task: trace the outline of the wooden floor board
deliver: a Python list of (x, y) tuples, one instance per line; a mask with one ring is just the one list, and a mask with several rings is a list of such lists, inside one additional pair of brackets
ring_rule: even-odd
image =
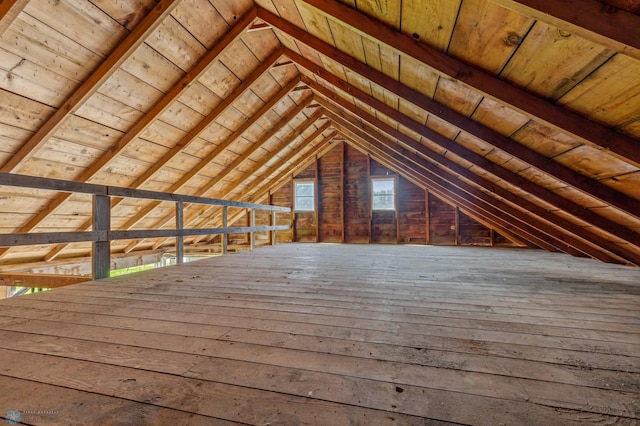
[[(126, 424), (204, 424), (577, 424), (584, 421), (632, 425), (640, 422), (640, 270), (529, 250), (479, 249), (410, 246), (289, 244), (79, 285), (0, 302), (0, 383), (17, 389), (15, 395), (0, 396), (0, 409), (63, 409), (53, 424), (101, 423), (118, 424), (119, 411), (130, 409)], [(51, 399), (41, 396), (20, 401), (31, 389), (56, 395)], [(74, 415), (73, 406), (85, 402), (93, 412)]]

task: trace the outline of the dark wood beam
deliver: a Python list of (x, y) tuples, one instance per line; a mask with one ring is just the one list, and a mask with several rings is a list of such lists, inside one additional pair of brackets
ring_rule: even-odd
[(2, 36), (6, 30), (13, 22), (27, 5), (30, 0), (2, 0), (0, 3), (0, 36)]
[[(272, 138), (296, 116), (302, 112), (309, 104), (313, 98), (308, 98), (283, 116), (278, 124), (270, 129), (262, 135), (258, 141), (235, 159), (232, 163), (228, 164), (222, 172), (218, 173), (215, 177), (210, 179), (203, 185), (203, 189), (201, 195), (205, 195), (210, 192), (214, 187), (236, 169), (241, 164), (249, 158), (253, 153), (259, 149)], [(196, 206), (197, 212), (192, 212), (186, 220), (189, 225), (198, 217), (210, 210), (210, 206)], [(315, 114), (314, 121), (318, 119), (320, 114)], [(161, 218), (157, 226), (163, 226)], [(165, 219), (170, 220), (172, 215), (168, 215)], [(220, 197), (221, 198), (226, 198), (228, 193)], [(160, 243), (153, 247), (159, 247)]]
[[(409, 56), (430, 67), (440, 74), (454, 79), (479, 92), (511, 107), (533, 119), (563, 132), (571, 134), (584, 142), (602, 147), (626, 161), (640, 167), (640, 151), (637, 140), (617, 132), (543, 99), (496, 77), (485, 71), (449, 56), (432, 47), (420, 42), (357, 11), (336, 1), (314, 0), (303, 0), (323, 13), (369, 39), (373, 39), (393, 49), (403, 55)], [(262, 8), (258, 8), (258, 17), (281, 31), (320, 53), (350, 67), (367, 68), (369, 67), (349, 55), (345, 58), (334, 56), (335, 47), (327, 48), (327, 44), (282, 18)]]
[(640, 59), (640, 16), (634, 14), (596, 0), (504, 0), (489, 0), (492, 2), (543, 22), (547, 23), (618, 52)]
[[(111, 53), (86, 80), (27, 141), (20, 148), (2, 167), (0, 171), (9, 173), (17, 171), (53, 133), (60, 128), (66, 117), (86, 101), (136, 50), (145, 40), (162, 22), (180, 2), (176, 0), (161, 0), (156, 5), (123, 41), (119, 43)], [(252, 17), (251, 22), (255, 18), (255, 10), (247, 16)]]
[[(495, 148), (507, 153), (537, 169), (579, 190), (591, 197), (598, 199), (640, 219), (640, 201), (615, 190), (549, 158), (451, 109), (373, 69), (369, 69), (363, 76), (402, 98), (410, 96), (409, 100), (422, 109), (475, 136)], [(328, 83), (390, 117), (399, 123), (429, 138), (424, 132), (433, 135), (438, 134), (401, 113), (331, 73), (322, 66), (315, 63), (288, 49), (285, 55), (307, 70)]]
[[(510, 171), (434, 132), (426, 133), (420, 129), (416, 129), (426, 138), (448, 151), (498, 177), (503, 180), (568, 213), (640, 248), (640, 235), (627, 228), (599, 215), (548, 190)], [(313, 90), (330, 100), (341, 108), (350, 112), (365, 120), (375, 127), (392, 137), (407, 143), (408, 149), (427, 149), (419, 143), (374, 117), (365, 111), (346, 101), (329, 90), (313, 81), (308, 81)], [(607, 247), (619, 249), (617, 245), (603, 238), (602, 243), (608, 241)], [(546, 214), (547, 218), (551, 216), (551, 212)]]
[[(322, 100), (318, 99), (328, 110), (327, 114), (344, 118), (344, 110), (348, 111), (366, 120), (371, 126), (360, 124), (361, 129), (367, 133), (377, 135), (379, 130), (403, 144), (412, 153), (419, 153), (423, 159), (431, 160), (433, 167), (444, 166), (436, 170), (441, 170), (457, 176), (461, 176), (477, 185), (488, 193), (510, 202), (514, 207), (524, 209), (556, 227), (553, 231), (553, 238), (559, 234), (564, 234), (566, 238), (572, 238), (574, 242), (582, 252), (587, 252), (598, 259), (602, 250), (640, 265), (640, 257), (632, 252), (627, 252), (617, 245), (598, 235), (592, 233), (570, 221), (559, 216), (555, 215), (534, 203), (523, 198), (477, 175), (470, 170), (454, 162), (445, 156), (438, 154), (400, 132), (377, 119), (358, 110), (350, 110), (349, 105), (340, 105), (341, 110)], [(587, 245), (595, 245), (599, 247), (600, 251), (595, 251)], [(570, 233), (583, 240), (579, 241), (566, 233)], [(473, 189), (473, 194), (479, 194), (478, 189)]]
[[(246, 197), (244, 199), (264, 200), (270, 192), (276, 191), (289, 181), (293, 175), (309, 166), (315, 161), (317, 157), (321, 157), (333, 148), (331, 142), (338, 132), (333, 131), (316, 143), (310, 138), (306, 140), (305, 145), (306, 153), (295, 152), (292, 163), (283, 171), (274, 178), (262, 184), (250, 194), (252, 198)], [(230, 223), (236, 222), (242, 215), (242, 211), (230, 219)]]

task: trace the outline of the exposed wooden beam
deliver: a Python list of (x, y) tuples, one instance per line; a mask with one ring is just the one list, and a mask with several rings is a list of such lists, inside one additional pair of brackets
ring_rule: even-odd
[[(450, 194), (437, 189), (433, 189), (432, 184), (428, 182), (404, 168), (402, 164), (398, 162), (392, 163), (393, 159), (388, 159), (390, 163), (386, 163), (387, 159), (380, 153), (380, 157), (375, 157), (376, 161), (393, 170), (406, 179), (425, 191), (425, 203), (429, 202), (429, 191), (437, 195), (444, 202), (452, 207), (461, 206), (468, 209), (463, 211), (472, 218), (490, 229), (498, 229), (503, 235), (522, 247), (534, 247), (539, 248), (532, 243), (518, 236), (508, 229), (513, 228), (512, 224), (506, 222), (496, 217), (492, 217), (489, 213), (476, 213), (479, 207), (468, 205), (464, 202), (456, 202), (448, 198)], [(365, 155), (371, 156), (373, 151), (368, 143), (361, 135), (357, 135), (337, 124), (336, 125), (338, 131), (347, 138), (345, 142)], [(426, 224), (426, 244), (429, 245), (429, 210), (426, 204), (425, 214)]]
[[(259, 149), (267, 142), (273, 138), (279, 131), (295, 117), (299, 114), (309, 105), (312, 100), (310, 97), (304, 100), (298, 105), (282, 117), (278, 124), (268, 130), (260, 137), (259, 141), (254, 144), (240, 155), (221, 172), (217, 174), (214, 178), (209, 179), (203, 187), (206, 189), (205, 193), (209, 192), (216, 185), (225, 178)], [(312, 118), (318, 119), (320, 114), (316, 113)]]
[[(611, 234), (640, 248), (640, 235), (625, 227), (564, 198), (555, 193), (500, 166), (464, 147), (434, 132), (425, 133), (423, 127), (416, 129), (421, 135), (448, 151), (470, 162), (484, 170), (552, 205)], [(395, 129), (382, 122), (363, 110), (348, 102), (314, 81), (308, 82), (313, 89), (343, 109), (351, 112), (400, 141), (404, 137), (409, 149), (424, 148), (424, 146)], [(620, 247), (609, 241), (607, 245), (612, 247)], [(323, 103), (320, 97), (318, 102)]]
[[(601, 252), (603, 250), (636, 264), (640, 264), (640, 256), (624, 250), (619, 246), (604, 238), (590, 232), (567, 219), (554, 215), (532, 202), (498, 186), (447, 158), (432, 151), (398, 131), (374, 118), (370, 123), (371, 127), (352, 123), (350, 124), (360, 128), (380, 141), (379, 130), (405, 145), (414, 160), (417, 154), (421, 155), (420, 165), (430, 168), (432, 172), (442, 176), (441, 169), (457, 177), (461, 176), (481, 188), (482, 191), (466, 186), (465, 192), (483, 197), (488, 194), (494, 197), (493, 202), (497, 200), (496, 196), (511, 203), (514, 207), (527, 211), (555, 227), (549, 235), (554, 238), (562, 235), (563, 240), (570, 239), (573, 245), (582, 252), (605, 261), (610, 261), (611, 257), (607, 254), (605, 259)], [(327, 114), (343, 118), (342, 112), (327, 104)], [(580, 241), (566, 233), (570, 233), (582, 240)], [(424, 163), (425, 158), (432, 163)], [(599, 250), (594, 250), (593, 246), (597, 246)]]
[[(270, 192), (276, 191), (286, 184), (290, 180), (291, 176), (308, 167), (319, 157), (321, 157), (333, 148), (332, 141), (337, 134), (336, 130), (331, 133), (316, 143), (311, 143), (307, 145), (308, 151), (300, 155), (296, 155), (297, 159), (286, 169), (277, 176), (261, 186), (252, 198), (256, 200), (262, 200), (266, 198)], [(237, 220), (240, 215), (235, 215), (233, 221)]]
[(0, 3), (0, 38), (26, 6), (30, 0), (2, 0)]
[(92, 280), (91, 276), (56, 275), (50, 274), (9, 273), (2, 273), (0, 276), (0, 285), (7, 286), (14, 286), (36, 288), (56, 288), (75, 284)]
[[(317, 131), (303, 142), (301, 146), (291, 152), (287, 155), (275, 166), (269, 174), (260, 178), (262, 182), (246, 194), (244, 200), (262, 200), (271, 193), (275, 192), (285, 184), (292, 175), (303, 169), (316, 160), (316, 156), (321, 156), (326, 152), (328, 148), (332, 148), (330, 141), (336, 136), (336, 131), (333, 131), (318, 142), (314, 143), (314, 140), (326, 129), (324, 124), (320, 129), (325, 128), (319, 132)], [(220, 216), (213, 217), (206, 220), (212, 223), (219, 223)], [(230, 219), (231, 224), (240, 218), (241, 212)], [(275, 177), (272, 176), (287, 165), (289, 165)]]
[[(457, 207), (461, 205), (466, 207), (476, 215), (483, 217), (485, 221), (491, 223), (491, 228), (497, 228), (508, 235), (515, 233), (521, 241), (523, 239), (529, 244), (553, 251), (558, 251), (557, 247), (544, 240), (534, 228), (519, 220), (511, 218), (511, 223), (503, 218), (504, 212), (491, 204), (478, 201), (470, 201), (468, 195), (446, 188), (444, 184), (438, 185), (438, 178), (428, 179), (424, 173), (408, 168), (406, 164), (395, 158), (389, 149), (370, 139), (366, 141), (354, 135), (350, 140), (361, 145), (372, 158), (393, 170), (401, 170), (400, 173), (421, 187), (427, 189), (441, 197), (447, 203)], [(485, 211), (480, 211), (483, 206)]]
[(272, 28), (271, 25), (261, 22), (257, 22), (259, 23), (255, 23), (246, 31), (249, 32), (259, 31), (261, 30), (270, 29)]
[[(248, 179), (252, 177), (274, 157), (291, 144), (305, 131), (320, 118), (322, 114), (322, 110), (317, 110), (305, 121), (286, 136), (277, 147), (274, 148), (269, 157), (264, 158), (250, 169), (235, 183), (221, 195), (221, 198), (228, 198), (240, 186), (245, 183)], [(205, 217), (196, 227), (205, 227), (209, 220), (206, 216), (211, 209), (207, 209), (196, 214), (194, 218)], [(328, 122), (319, 127), (309, 138), (313, 140), (329, 127), (330, 123)], [(200, 241), (205, 237), (198, 237), (194, 240), (194, 244)], [(156, 244), (157, 248), (160, 245)]]
[[(296, 116), (306, 108), (313, 99), (308, 97), (281, 118), (277, 125), (276, 125), (260, 136), (259, 140), (241, 154), (233, 161), (225, 167), (223, 171), (219, 173), (213, 178), (209, 179), (202, 187), (200, 194), (203, 196), (210, 192), (216, 185), (234, 171), (241, 164), (273, 137)], [(164, 219), (162, 219), (156, 223), (155, 227), (162, 227), (166, 222), (163, 223)], [(288, 93), (291, 87), (285, 87), (282, 90)], [(198, 210), (208, 210), (208, 206), (203, 208), (199, 206)], [(126, 251), (131, 247), (136, 247), (131, 243), (125, 250)], [(192, 215), (186, 221), (190, 224)], [(172, 217), (170, 215), (166, 217), (167, 221)]]
[[(276, 50), (248, 77), (241, 83), (202, 120), (195, 126), (173, 147), (139, 176), (135, 181), (130, 184), (130, 188), (138, 188), (146, 183), (158, 172), (164, 167), (177, 155), (185, 150), (192, 143), (219, 117), (231, 107), (235, 101), (247, 92), (256, 81), (266, 73), (281, 56), (281, 50)], [(65, 249), (66, 245), (55, 246), (45, 257), (45, 260), (49, 261), (54, 259)], [(285, 88), (294, 87), (301, 80), (297, 76), (287, 84)], [(112, 209), (123, 201), (122, 197), (112, 199)], [(281, 98), (276, 96), (266, 104), (272, 106), (279, 102)], [(91, 222), (87, 221), (82, 225), (81, 229), (87, 229), (91, 226)], [(244, 125), (247, 129), (252, 123), (252, 121), (247, 121)], [(66, 197), (70, 195), (61, 194), (56, 199)]]
[[(640, 167), (640, 151), (636, 140), (585, 118), (562, 107), (549, 102), (492, 75), (483, 70), (451, 57), (437, 49), (420, 42), (357, 11), (336, 1), (312, 0), (303, 0), (319, 10), (319, 11), (369, 39), (375, 40), (389, 47), (403, 55), (409, 56), (430, 67), (440, 74), (450, 77), (487, 96), (510, 106), (531, 118), (563, 132), (571, 134), (584, 142), (602, 147), (624, 160)], [(347, 55), (348, 59), (342, 59), (332, 55), (336, 49), (327, 49), (327, 44), (282, 18), (262, 8), (258, 8), (258, 17), (281, 31), (320, 53), (330, 57), (345, 65), (369, 68), (368, 66)]]
[[(227, 34), (187, 73), (143, 116), (134, 125), (109, 151), (105, 153), (86, 169), (76, 180), (82, 182), (88, 181), (126, 148), (130, 142), (134, 140), (186, 90), (190, 83), (199, 77), (229, 46), (232, 42), (236, 40), (255, 19), (256, 11), (252, 8)], [(62, 193), (58, 195), (16, 232), (29, 232), (55, 211), (71, 196), (67, 193)], [(52, 122), (53, 127), (46, 130), (46, 124), (31, 138), (39, 145), (45, 138), (52, 134), (66, 116), (66, 112), (53, 123), (55, 115), (46, 123)], [(13, 157), (9, 161), (1, 171), (8, 167), (14, 160), (22, 162), (26, 157), (32, 153), (32, 149), (22, 152), (22, 147), (20, 152)], [(99, 81), (82, 91), (82, 100), (86, 99), (99, 85)], [(269, 59), (274, 59), (271, 63), (265, 61), (270, 67), (281, 55), (281, 50), (276, 50)], [(160, 22), (152, 20), (146, 26), (152, 29)], [(150, 12), (149, 16), (166, 2), (161, 2)], [(132, 35), (148, 19), (147, 18), (133, 30)], [(0, 249), (0, 258), (6, 253), (8, 249)], [(44, 132), (38, 140), (34, 139), (39, 132)], [(79, 90), (91, 81), (88, 80)], [(106, 72), (110, 73), (111, 68), (107, 68)], [(81, 100), (72, 102), (77, 105)], [(160, 12), (159, 16), (167, 16)], [(160, 10), (170, 10), (165, 7)], [(64, 109), (60, 108), (56, 114)], [(145, 31), (143, 35), (149, 33)], [(166, 156), (161, 160), (166, 160)]]
[[(145, 183), (179, 153), (183, 151), (207, 129), (212, 123), (232, 106), (234, 102), (247, 92), (255, 82), (267, 72), (278, 60), (281, 56), (281, 50), (276, 50), (246, 79), (237, 87), (200, 122), (192, 129), (169, 151), (158, 161), (151, 167), (144, 172), (131, 186), (139, 186)], [(269, 109), (279, 102), (284, 93), (290, 88), (294, 88), (300, 80), (298, 76), (286, 84), (284, 89), (266, 103), (265, 109)], [(246, 126), (252, 125), (255, 120), (247, 120)]]
[[(54, 133), (60, 128), (66, 117), (87, 100), (135, 51), (180, 2), (176, 0), (160, 0), (156, 5), (123, 41), (119, 43), (111, 53), (85, 81), (31, 137), (28, 141), (23, 144), (20, 148), (2, 167), (0, 171), (9, 173), (15, 172), (33, 156), (38, 148)], [(252, 17), (255, 18), (255, 10)]]
[[(640, 201), (615, 190), (549, 158), (451, 109), (373, 69), (369, 69), (363, 76), (402, 98), (409, 96), (408, 100), (428, 112), (479, 138), (491, 146), (507, 153), (541, 171), (579, 190), (591, 197), (598, 199), (631, 215), (640, 218)], [(367, 104), (405, 126), (429, 138), (424, 132), (435, 135), (435, 132), (387, 105), (331, 73), (322, 66), (315, 63), (288, 49), (285, 55), (304, 68), (333, 86)]]
[[(396, 143), (378, 134), (374, 139), (368, 138), (368, 143), (389, 157), (398, 161), (397, 167), (411, 170), (426, 178), (437, 186), (447, 191), (450, 198), (459, 204), (465, 205), (462, 200), (469, 202), (488, 213), (494, 218), (498, 218), (508, 224), (512, 224), (525, 234), (518, 234), (541, 247), (553, 251), (554, 247), (574, 256), (583, 256), (587, 255), (606, 262), (614, 262), (621, 263), (619, 259), (590, 246), (570, 236), (560, 233), (554, 228), (493, 197), (487, 192), (481, 191), (456, 177), (456, 183), (445, 178), (436, 164), (431, 164), (416, 154), (397, 147)], [(418, 170), (410, 163), (414, 164), (425, 171)], [(397, 159), (401, 155), (405, 160)], [(475, 202), (469, 197), (473, 197), (477, 200)], [(430, 190), (436, 190), (432, 186)]]
[(640, 59), (640, 16), (634, 14), (596, 0), (516, 0), (489, 0), (492, 2), (543, 22), (547, 23), (618, 52)]
[[(261, 117), (271, 110), (275, 104), (279, 102), (286, 96), (297, 81), (293, 80), (290, 84), (280, 89), (276, 95), (256, 112), (250, 120), (247, 120), (237, 129), (223, 142), (218, 145), (218, 146), (196, 165), (192, 168), (176, 182), (170, 186), (167, 192), (177, 192), (206, 167), (219, 155), (230, 146)], [(162, 202), (152, 202), (140, 210), (123, 225), (122, 229), (129, 229), (160, 205)], [(136, 242), (132, 242), (125, 250), (129, 249)], [(206, 191), (200, 191), (198, 195), (202, 194)]]

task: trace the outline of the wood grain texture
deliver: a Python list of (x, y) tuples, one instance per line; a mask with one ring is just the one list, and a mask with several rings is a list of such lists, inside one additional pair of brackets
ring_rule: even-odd
[(0, 382), (13, 390), (0, 396), (0, 409), (59, 410), (57, 422), (115, 424), (114, 411), (146, 424), (161, 424), (166, 418), (187, 424), (290, 423), (445, 424), (449, 422), (472, 424), (537, 423), (573, 424), (586, 417), (603, 422), (632, 424), (640, 419), (636, 401), (640, 392), (640, 324), (637, 320), (640, 292), (638, 270), (538, 251), (505, 249), (365, 245), (285, 244), (112, 279), (106, 285), (92, 282), (0, 302)]

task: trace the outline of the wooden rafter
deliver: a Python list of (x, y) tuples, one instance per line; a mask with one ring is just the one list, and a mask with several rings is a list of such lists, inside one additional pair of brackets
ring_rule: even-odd
[[(447, 188), (445, 183), (439, 185), (428, 179), (424, 173), (407, 167), (405, 163), (393, 157), (393, 153), (377, 141), (365, 140), (352, 133), (350, 139), (354, 143), (359, 144), (365, 152), (377, 161), (411, 180), (419, 186), (437, 195), (449, 204), (467, 209), (474, 216), (483, 217), (485, 222), (489, 222), (491, 227), (506, 235), (517, 235), (516, 239), (524, 242), (535, 247), (539, 246), (549, 251), (559, 251), (557, 247), (544, 239), (534, 228), (519, 220), (512, 217), (508, 220), (504, 220), (504, 212), (491, 204), (477, 200), (471, 201), (469, 196), (451, 188)], [(347, 134), (351, 133), (348, 129), (344, 129)]]
[[(340, 22), (359, 34), (388, 46), (399, 53), (413, 58), (435, 70), (439, 74), (455, 79), (471, 88), (513, 108), (533, 119), (561, 131), (572, 135), (587, 143), (604, 148), (624, 160), (640, 167), (640, 151), (636, 140), (585, 118), (562, 107), (547, 101), (496, 77), (485, 71), (467, 64), (397, 31), (339, 2), (319, 0), (303, 0), (324, 14)], [(258, 8), (258, 17), (281, 31), (320, 53), (330, 57), (334, 50), (328, 51), (324, 42), (282, 18), (262, 8)], [(350, 56), (348, 62), (338, 61), (344, 64), (369, 67)]]
[[(157, 161), (129, 186), (133, 188), (137, 188), (143, 185), (147, 182), (160, 170), (165, 166), (177, 155), (183, 151), (205, 131), (212, 123), (232, 106), (234, 102), (247, 92), (255, 82), (267, 72), (270, 68), (280, 57), (280, 50), (276, 50), (248, 77), (239, 85), (202, 120), (192, 129), (170, 150)], [(50, 261), (57, 257), (67, 245), (57, 245), (45, 256), (45, 260)], [(124, 200), (121, 198), (113, 198), (111, 207), (113, 208)], [(276, 96), (266, 104), (272, 106), (282, 99)], [(82, 229), (87, 230), (91, 225), (91, 221), (88, 221), (83, 224)], [(295, 86), (299, 81), (299, 77), (291, 81), (288, 85)], [(253, 121), (248, 121), (244, 123), (243, 128), (248, 128)]]
[(638, 34), (640, 27), (640, 16), (602, 3), (596, 0), (556, 0), (552, 1), (544, 0), (489, 0), (492, 2), (560, 28), (613, 50), (623, 53), (640, 60), (640, 38)]
[[(243, 200), (263, 200), (267, 194), (271, 193), (279, 188), (278, 184), (283, 185), (282, 179), (288, 175), (309, 155), (315, 155), (316, 149), (331, 137), (335, 135), (333, 131), (330, 136), (324, 138), (322, 142), (314, 145), (313, 141), (317, 139), (324, 131), (328, 129), (331, 123), (327, 122), (321, 126), (308, 137), (294, 150), (292, 150), (279, 161), (267, 174), (261, 175), (258, 179), (261, 183), (255, 186), (243, 196)], [(221, 223), (222, 217), (220, 214), (212, 216), (208, 216), (203, 213), (202, 217), (195, 227), (203, 227), (209, 224), (216, 224)], [(291, 162), (290, 166), (275, 177), (272, 176)], [(230, 196), (238, 185), (234, 185), (234, 188), (226, 192), (225, 197)], [(232, 217), (229, 223), (240, 218), (238, 217)], [(311, 125), (315, 121), (307, 120)], [(196, 238), (195, 242), (201, 241)]]
[[(230, 146), (261, 117), (272, 109), (274, 105), (281, 101), (299, 81), (293, 80), (288, 85), (280, 89), (276, 95), (256, 112), (250, 120), (247, 120), (222, 143), (220, 144), (210, 153), (169, 188), (166, 192), (177, 192), (206, 167), (219, 155)], [(162, 203), (155, 201), (148, 204), (127, 221), (121, 228), (125, 230), (132, 227)], [(134, 241), (124, 250), (127, 252), (132, 250), (138, 242)], [(199, 191), (199, 195), (204, 194), (204, 191)]]
[[(274, 148), (269, 157), (265, 156), (260, 162), (256, 164), (249, 170), (236, 182), (222, 194), (220, 198), (227, 199), (239, 187), (252, 177), (263, 167), (270, 161), (272, 157), (279, 155), (280, 152), (289, 146), (313, 124), (321, 118), (322, 114), (322, 110), (316, 110), (313, 114), (292, 132), (285, 137), (278, 146)], [(212, 209), (209, 208), (196, 214), (194, 218), (205, 217), (194, 227), (206, 227), (210, 220), (206, 214)], [(309, 140), (314, 140), (327, 129), (331, 123), (327, 122), (317, 129), (313, 134), (309, 136)], [(197, 243), (206, 237), (201, 236), (194, 239), (194, 243)], [(265, 178), (259, 178), (259, 180), (264, 182)], [(218, 223), (215, 219), (212, 223)]]
[[(273, 193), (286, 184), (291, 177), (307, 167), (333, 148), (331, 141), (337, 136), (337, 131), (334, 130), (315, 144), (311, 139), (307, 139), (304, 148), (308, 150), (305, 152), (296, 152), (295, 158), (288, 167), (275, 177), (265, 183), (254, 189), (253, 194), (251, 198), (255, 200), (266, 200), (270, 193)], [(241, 213), (231, 217), (230, 224), (241, 218)], [(247, 196), (245, 199), (249, 199)]]
[(471, 209), (477, 214), (487, 216), (498, 224), (506, 227), (520, 236), (548, 250), (554, 251), (554, 248), (575, 256), (589, 256), (605, 262), (630, 263), (624, 259), (604, 252), (597, 247), (591, 246), (570, 235), (564, 234), (540, 219), (521, 211), (510, 204), (514, 196), (504, 201), (461, 180), (457, 177), (449, 179), (444, 174), (440, 173), (437, 166), (429, 163), (415, 153), (400, 148), (395, 143), (377, 134), (374, 141), (369, 143), (397, 162), (397, 167), (404, 167), (409, 170), (428, 180), (433, 186), (429, 190), (434, 191), (438, 188), (446, 192), (443, 196), (447, 196), (459, 207)]
[[(617, 191), (599, 182), (578, 173), (570, 168), (550, 159), (539, 153), (451, 109), (373, 69), (367, 68), (355, 70), (362, 76), (445, 121), (471, 134), (495, 148), (509, 154), (523, 162), (581, 191), (591, 197), (598, 199), (640, 219), (640, 201)], [(331, 73), (322, 66), (315, 63), (290, 50), (286, 50), (285, 55), (310, 72), (343, 91), (368, 104), (378, 111), (426, 137), (437, 133), (429, 129)], [(344, 61), (349, 59), (333, 47), (332, 58)], [(347, 68), (351, 68), (348, 62), (343, 62)]]
[[(422, 126), (414, 129), (424, 137), (448, 151), (468, 161), (505, 181), (566, 212), (632, 244), (640, 247), (640, 236), (627, 228), (601, 216), (554, 193), (526, 179), (456, 143), (432, 131), (425, 132), (426, 128)], [(345, 101), (319, 84), (312, 81), (310, 83), (313, 89), (344, 109), (350, 111), (379, 129), (388, 129), (390, 133), (384, 132), (397, 139), (405, 135), (377, 119), (366, 112)], [(419, 143), (412, 140), (411, 144), (416, 144), (422, 147)], [(616, 246), (609, 241), (608, 246)], [(396, 110), (395, 114), (399, 114)]]
[(27, 5), (30, 0), (2, 0), (0, 3), (0, 37), (13, 22)]
[[(225, 166), (225, 169), (207, 182), (198, 193), (201, 196), (206, 196), (214, 186), (224, 179), (257, 150), (259, 149), (273, 137), (288, 123), (308, 106), (312, 99), (311, 97), (307, 97), (298, 105), (290, 111), (286, 113), (276, 125), (260, 136), (259, 140), (229, 164)], [(162, 219), (155, 224), (153, 228), (161, 228), (173, 219), (173, 214), (167, 217)], [(298, 82), (294, 81), (280, 90), (282, 97), (288, 93)], [(129, 244), (125, 250), (126, 253), (134, 248), (143, 241), (137, 241)], [(187, 218), (185, 210), (185, 222), (190, 224), (192, 215)]]
[[(527, 235), (520, 235), (546, 249), (550, 249), (549, 244), (569, 254), (576, 256), (590, 256), (606, 262), (620, 262), (619, 257), (614, 257), (569, 235), (562, 233), (558, 229), (531, 216), (491, 195), (491, 193), (480, 190), (462, 180), (458, 177), (447, 179), (438, 166), (427, 161), (415, 153), (398, 147), (396, 143), (369, 129), (366, 133), (375, 135), (373, 140), (368, 137), (368, 143), (397, 161), (399, 166), (418, 173), (436, 185), (448, 191), (449, 195), (456, 203), (460, 202), (460, 197), (488, 213), (494, 217), (511, 224)], [(506, 200), (512, 203), (518, 199), (511, 194)]]
[[(255, 19), (255, 10), (244, 16), (237, 25), (231, 28), (218, 44), (213, 48), (159, 100), (144, 116), (140, 118), (126, 134), (121, 137), (114, 147), (97, 160), (78, 177), (75, 181), (86, 182), (112, 161), (155, 120), (184, 92), (190, 83), (199, 77), (210, 66), (212, 62), (225, 52), (229, 45), (238, 38)], [(66, 193), (60, 193), (49, 203), (16, 232), (29, 232), (57, 210), (72, 194)], [(269, 65), (275, 62), (280, 56), (281, 51), (277, 50), (269, 59), (274, 59), (271, 63), (264, 61)], [(60, 117), (54, 124), (57, 128), (64, 117)], [(8, 249), (0, 249), (0, 257), (4, 256)], [(48, 125), (44, 125), (34, 137)], [(46, 134), (36, 143), (41, 143)], [(54, 129), (45, 133), (49, 136)], [(91, 91), (99, 86), (92, 86)], [(152, 10), (158, 10), (159, 5)], [(65, 109), (61, 107), (58, 111)], [(29, 153), (25, 151), (25, 156)], [(48, 121), (53, 120), (54, 116)], [(130, 34), (134, 34), (135, 30)]]
[(375, 160), (379, 162), (389, 169), (397, 171), (397, 173), (420, 188), (438, 196), (444, 202), (452, 207), (459, 207), (470, 217), (492, 230), (496, 230), (517, 244), (525, 247), (537, 247), (536, 245), (512, 232), (513, 225), (497, 217), (494, 217), (487, 213), (476, 213), (478, 208), (465, 201), (456, 202), (448, 198), (451, 194), (434, 187), (431, 183), (427, 182), (421, 177), (402, 167), (395, 159), (387, 158), (382, 154), (376, 156), (367, 140), (367, 135), (356, 134), (336, 123), (339, 133), (346, 138), (346, 143), (367, 156), (373, 156)]
[(8, 173), (15, 172), (32, 157), (40, 146), (59, 129), (69, 114), (83, 104), (134, 52), (180, 2), (176, 0), (161, 0), (134, 29), (111, 53), (87, 79), (58, 109), (2, 167), (0, 171)]
[[(440, 174), (441, 169), (457, 177), (461, 176), (479, 186), (481, 190), (468, 188), (466, 192), (483, 197), (487, 194), (491, 194), (497, 200), (496, 196), (511, 203), (514, 207), (523, 209), (527, 212), (534, 215), (555, 227), (549, 235), (555, 239), (559, 234), (571, 240), (577, 249), (594, 257), (602, 259), (601, 251), (605, 250), (619, 257), (634, 263), (640, 262), (640, 256), (625, 251), (615, 244), (561, 217), (554, 215), (532, 202), (496, 185), (466, 168), (457, 164), (445, 156), (437, 154), (400, 132), (375, 118), (365, 118), (371, 126), (360, 126), (364, 131), (380, 140), (378, 136), (378, 129), (396, 140), (403, 143), (410, 153), (418, 153), (423, 158), (418, 160), (422, 165), (427, 164), (433, 173)], [(340, 114), (348, 110), (344, 104), (341, 110), (325, 102), (324, 106), (335, 116), (342, 117)], [(364, 119), (364, 114), (359, 114), (355, 109), (350, 112)], [(600, 250), (594, 250), (592, 246), (597, 246)], [(426, 158), (431, 163), (423, 163)], [(582, 240), (577, 239), (567, 233), (569, 233)], [(323, 103), (323, 99), (318, 101)]]

